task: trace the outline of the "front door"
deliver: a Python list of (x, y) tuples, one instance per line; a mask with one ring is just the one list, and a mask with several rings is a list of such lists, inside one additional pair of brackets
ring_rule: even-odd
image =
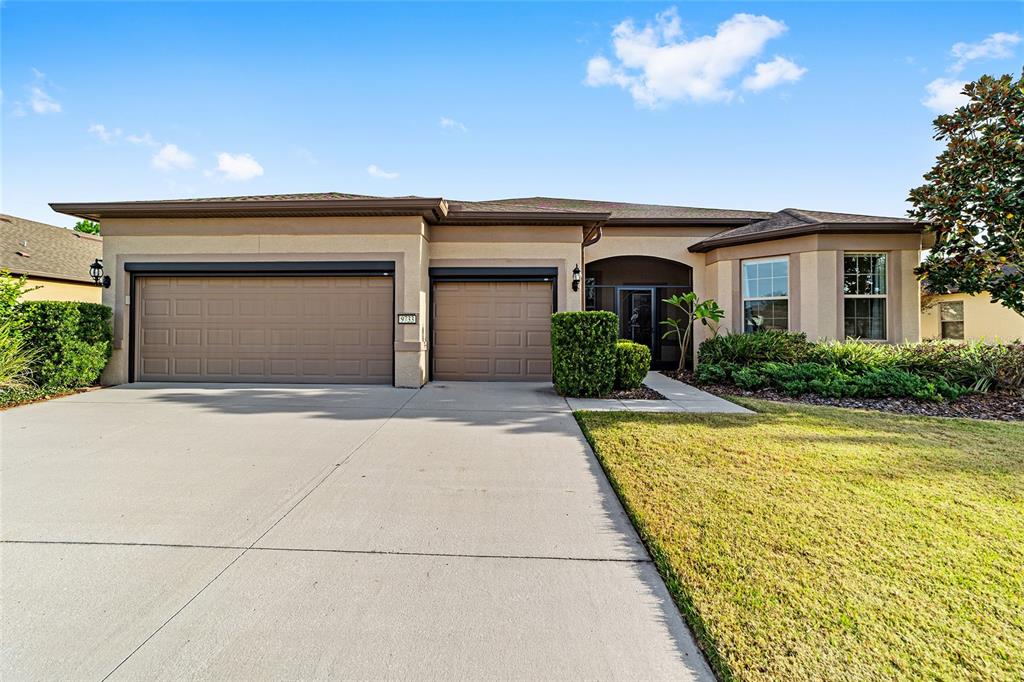
[(620, 334), (621, 338), (631, 340), (649, 347), (653, 349), (655, 340), (654, 315), (654, 288), (619, 288), (619, 304)]

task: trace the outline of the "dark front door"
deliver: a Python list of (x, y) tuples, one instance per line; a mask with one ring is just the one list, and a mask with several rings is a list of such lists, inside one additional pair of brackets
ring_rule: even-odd
[(654, 316), (654, 288), (619, 288), (619, 304), (620, 334), (621, 338), (631, 340), (649, 347), (653, 349), (655, 341)]

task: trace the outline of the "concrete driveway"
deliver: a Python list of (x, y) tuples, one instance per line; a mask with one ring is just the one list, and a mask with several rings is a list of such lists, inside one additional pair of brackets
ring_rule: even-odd
[(0, 412), (0, 547), (3, 679), (550, 678), (712, 679), (709, 670), (567, 407), (549, 386), (536, 384), (432, 384), (418, 391), (385, 387), (181, 385), (134, 384)]

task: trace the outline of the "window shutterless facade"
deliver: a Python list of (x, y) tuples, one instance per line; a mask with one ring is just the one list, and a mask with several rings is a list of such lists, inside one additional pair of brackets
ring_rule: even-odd
[(961, 300), (952, 302), (941, 302), (939, 305), (941, 339), (964, 340), (964, 304)]
[(887, 339), (887, 257), (885, 253), (845, 253), (843, 260), (844, 327), (845, 337), (883, 341)]
[(789, 330), (789, 258), (783, 257), (767, 259), (743, 260), (742, 265), (743, 327), (745, 333), (766, 329)]

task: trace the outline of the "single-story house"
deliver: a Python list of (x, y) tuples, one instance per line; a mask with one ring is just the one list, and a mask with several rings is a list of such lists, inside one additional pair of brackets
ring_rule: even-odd
[(0, 268), (18, 276), (26, 276), (31, 290), (24, 295), (24, 300), (41, 300), (101, 302), (102, 289), (95, 284), (90, 274), (90, 265), (98, 258), (102, 258), (102, 237), (76, 232), (72, 230), (0, 213)]
[(922, 227), (908, 219), (788, 209), (776, 213), (537, 197), (483, 201), (322, 193), (157, 201), (50, 204), (58, 212), (102, 222), (104, 261), (111, 283), (102, 300), (114, 309), (114, 355), (102, 378), (108, 385), (133, 381), (376, 382), (415, 388), (430, 380), (547, 380), (550, 376), (549, 322), (552, 311), (611, 310), (620, 315), (620, 335), (652, 346), (655, 365), (670, 366), (679, 360), (675, 341), (662, 339), (660, 322), (672, 313), (661, 299), (686, 290), (717, 300), (728, 313), (722, 328), (737, 331), (768, 327), (805, 331), (812, 339), (857, 337), (884, 342), (919, 341), (920, 289), (913, 271), (922, 251)]

